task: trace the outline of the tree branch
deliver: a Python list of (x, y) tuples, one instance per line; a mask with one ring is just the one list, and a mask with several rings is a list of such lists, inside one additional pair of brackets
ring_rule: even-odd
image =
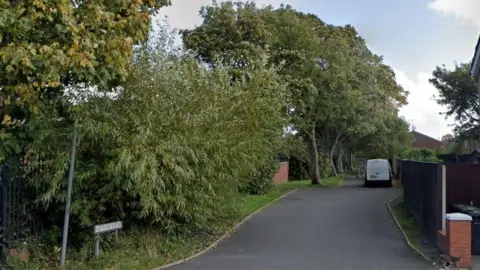
[(475, 121), (476, 122), (480, 122), (480, 119), (474, 117), (464, 109), (463, 112), (465, 114), (471, 119)]

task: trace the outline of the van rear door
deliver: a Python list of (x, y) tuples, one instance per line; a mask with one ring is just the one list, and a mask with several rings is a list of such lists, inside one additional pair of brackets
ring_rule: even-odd
[(384, 160), (369, 160), (367, 164), (367, 180), (370, 181), (386, 181), (390, 179), (389, 166), (388, 161)]

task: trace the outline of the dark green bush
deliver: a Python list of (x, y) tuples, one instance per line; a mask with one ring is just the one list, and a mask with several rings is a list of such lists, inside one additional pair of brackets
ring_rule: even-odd
[[(154, 224), (168, 232), (175, 232), (187, 227), (202, 229), (209, 228), (213, 221), (221, 219), (240, 185), (247, 184), (241, 188), (249, 193), (264, 193), (271, 186), (273, 163), (259, 161), (268, 159), (277, 153), (286, 121), (285, 115), (280, 108), (285, 107), (286, 89), (279, 81), (275, 70), (260, 61), (244, 69), (245, 77), (231, 82), (230, 69), (219, 66), (213, 70), (207, 69), (191, 56), (165, 53), (166, 49), (155, 44), (151, 46), (138, 48), (128, 79), (113, 99), (103, 95), (94, 95), (83, 87), (74, 88), (75, 100), (84, 100), (74, 106), (65, 102), (65, 110), (74, 111), (79, 123), (78, 130), (79, 138), (71, 210), (71, 225), (77, 235), (83, 233), (90, 236), (92, 225), (119, 220), (129, 221), (139, 224)], [(49, 154), (52, 161), (39, 178), (33, 179), (32, 184), (41, 194), (39, 200), (53, 218), (61, 217), (64, 210), (66, 183), (72, 127), (72, 122), (66, 117), (61, 118), (56, 106), (42, 106), (42, 112), (28, 123), (34, 139), (30, 149), (39, 157)], [(59, 226), (62, 219), (56, 219)]]
[(414, 148), (416, 149), (408, 149), (399, 155), (401, 159), (410, 160), (420, 161), (429, 162), (440, 162), (440, 161), (437, 157), (434, 151), (427, 149), (420, 149)]
[(291, 155), (289, 158), (289, 179), (292, 180), (303, 180), (308, 179), (310, 178), (309, 171), (309, 164), (308, 160), (306, 160), (295, 155)]
[(329, 177), (333, 175), (331, 160), (325, 155), (320, 155), (319, 158), (319, 166), (320, 176), (323, 178)]
[(257, 195), (266, 193), (273, 187), (273, 183), (272, 178), (279, 168), (279, 163), (278, 159), (274, 159), (261, 163), (263, 165), (259, 167), (251, 173), (247, 181), (243, 183), (239, 186), (239, 191), (242, 193)]

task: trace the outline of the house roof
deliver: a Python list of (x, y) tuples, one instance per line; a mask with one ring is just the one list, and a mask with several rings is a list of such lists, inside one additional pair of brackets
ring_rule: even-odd
[(470, 75), (478, 80), (480, 78), (476, 77), (479, 75), (480, 67), (480, 35), (475, 49), (475, 52), (472, 60), (471, 69)]
[(413, 129), (412, 133), (415, 134), (422, 136), (431, 140), (433, 140), (441, 144), (443, 143), (440, 140), (436, 139), (424, 134), (414, 130)]

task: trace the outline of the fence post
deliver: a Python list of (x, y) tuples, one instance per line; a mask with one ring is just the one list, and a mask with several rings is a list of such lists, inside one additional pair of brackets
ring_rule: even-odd
[(442, 229), (443, 231), (446, 230), (446, 200), (447, 202), (446, 193), (446, 167), (443, 163), (442, 165), (442, 206)]
[(7, 198), (8, 176), (8, 167), (7, 163), (4, 163), (2, 167), (1, 179), (0, 194), (1, 198), (0, 203), (0, 209), (1, 227), (0, 250), (1, 254), (0, 255), (3, 262), (5, 258), (5, 249), (4, 251), (6, 240), (7, 217)]

